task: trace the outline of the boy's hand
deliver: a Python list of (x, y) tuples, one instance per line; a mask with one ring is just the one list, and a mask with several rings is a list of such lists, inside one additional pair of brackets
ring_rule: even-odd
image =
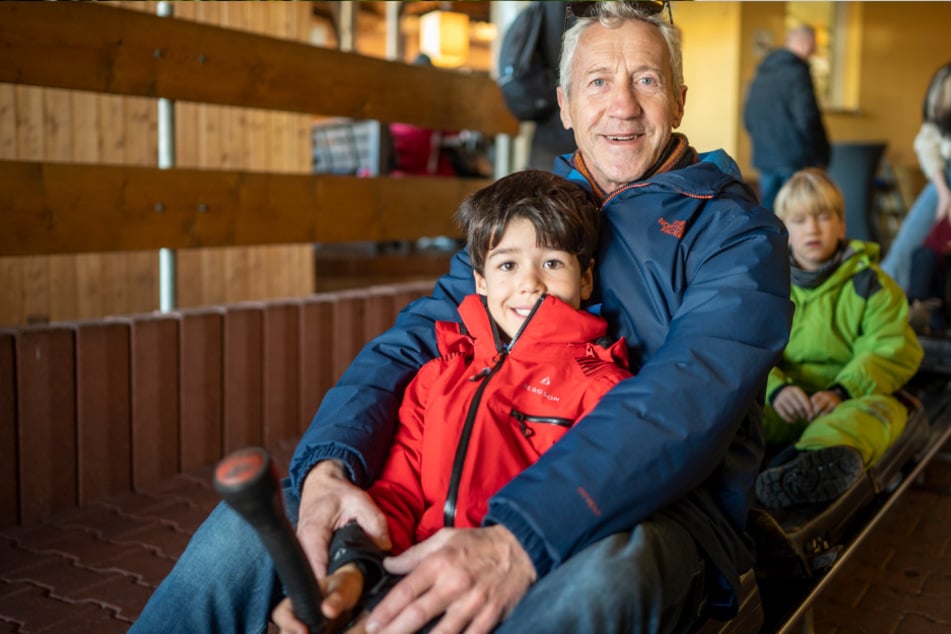
[(827, 414), (834, 410), (842, 401), (841, 397), (834, 391), (820, 391), (813, 394), (811, 398), (811, 402), (813, 407), (814, 417)]
[(330, 542), (334, 531), (355, 519), (377, 546), (384, 550), (389, 550), (391, 546), (385, 517), (367, 493), (349, 481), (342, 464), (332, 460), (318, 463), (305, 478), (302, 490), (297, 531), (298, 538), (318, 580), (326, 575)]
[(778, 392), (775, 397), (772, 404), (776, 412), (788, 423), (793, 423), (799, 420), (811, 421), (815, 414), (813, 404), (809, 397), (803, 389), (794, 385), (789, 385)]
[[(362, 595), (364, 582), (363, 575), (355, 564), (350, 563), (345, 565), (320, 581), (321, 589), (325, 597), (320, 607), (322, 614), (330, 621), (336, 620), (349, 611), (356, 605)], [(308, 634), (308, 628), (297, 619), (292, 610), (290, 599), (284, 598), (272, 612), (272, 619), (282, 634)]]

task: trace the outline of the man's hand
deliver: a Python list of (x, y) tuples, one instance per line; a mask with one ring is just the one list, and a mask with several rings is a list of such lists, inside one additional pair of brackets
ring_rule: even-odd
[(318, 463), (305, 478), (302, 490), (297, 531), (299, 541), (318, 579), (322, 579), (326, 575), (330, 541), (334, 530), (341, 528), (354, 518), (377, 546), (384, 550), (389, 550), (391, 546), (385, 517), (367, 493), (348, 480), (342, 463), (330, 460)]
[(453, 634), (464, 631), (470, 634), (488, 632), (508, 615), (536, 579), (534, 566), (519, 542), (505, 527), (498, 525), (485, 528), (443, 529), (425, 541), (409, 549), (397, 557), (386, 559), (384, 563), (389, 573), (409, 575), (396, 585), (372, 612), (366, 622), (366, 631), (370, 634), (409, 634), (418, 630), (434, 618), (445, 613), (431, 632), (435, 634)]
[(812, 394), (811, 401), (815, 417), (829, 413), (835, 409), (842, 401), (841, 397), (834, 391), (820, 391)]
[(803, 389), (794, 385), (788, 385), (779, 391), (772, 403), (774, 410), (788, 423), (793, 423), (799, 420), (811, 421), (815, 414), (813, 404), (809, 397)]

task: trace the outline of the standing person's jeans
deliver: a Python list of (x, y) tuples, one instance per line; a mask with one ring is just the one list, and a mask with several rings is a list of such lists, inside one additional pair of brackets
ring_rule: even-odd
[[(929, 181), (912, 205), (902, 223), (896, 238), (891, 244), (881, 264), (881, 268), (901, 286), (907, 294), (911, 287), (912, 255), (918, 247), (922, 246), (926, 237), (934, 224), (938, 199), (937, 190), (933, 182)], [(945, 171), (946, 178), (951, 182), (951, 163)]]
[[(562, 632), (605, 634), (636, 631), (646, 633), (687, 631), (701, 611), (706, 595), (705, 564), (693, 539), (679, 524), (661, 515), (655, 520), (642, 522), (633, 532), (614, 534), (588, 547), (536, 583), (508, 619), (496, 630), (501, 633)], [(155, 592), (129, 634), (157, 633), (170, 634), (231, 633), (243, 632), (259, 634), (266, 630), (272, 607), (279, 601), (279, 585), (269, 557), (254, 532), (231, 508), (221, 503), (200, 527), (172, 571)], [(298, 506), (285, 482), (285, 497), (289, 516), (296, 521)]]
[(768, 171), (761, 171), (759, 177), (760, 205), (774, 212), (774, 203), (776, 196), (781, 188), (791, 177), (795, 172), (795, 170), (789, 169), (779, 169)]

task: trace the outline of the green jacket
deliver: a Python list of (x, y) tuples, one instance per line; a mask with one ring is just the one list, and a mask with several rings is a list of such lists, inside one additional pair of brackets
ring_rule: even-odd
[(791, 295), (795, 308), (789, 341), (779, 365), (770, 371), (766, 391), (770, 401), (783, 384), (796, 384), (810, 394), (839, 384), (853, 397), (877, 394), (889, 395), (907, 383), (917, 371), (923, 355), (922, 347), (908, 323), (908, 304), (902, 289), (878, 267), (879, 245), (851, 240), (846, 247), (839, 265), (819, 275), (809, 283), (801, 279), (804, 274), (794, 268)]

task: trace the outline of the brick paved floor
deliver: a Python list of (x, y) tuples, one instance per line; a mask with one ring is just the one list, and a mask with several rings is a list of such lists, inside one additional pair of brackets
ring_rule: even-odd
[[(0, 531), (0, 632), (89, 633), (105, 634), (125, 632), (186, 545), (191, 533), (219, 499), (210, 484), (211, 467), (172, 479), (138, 494), (117, 497), (57, 515), (37, 524)], [(912, 486), (840, 572), (835, 583), (816, 604), (814, 622), (817, 634), (928, 634), (951, 631), (951, 461), (937, 459), (927, 468), (925, 480)], [(280, 471), (285, 471), (293, 444), (275, 448), (273, 454)]]

